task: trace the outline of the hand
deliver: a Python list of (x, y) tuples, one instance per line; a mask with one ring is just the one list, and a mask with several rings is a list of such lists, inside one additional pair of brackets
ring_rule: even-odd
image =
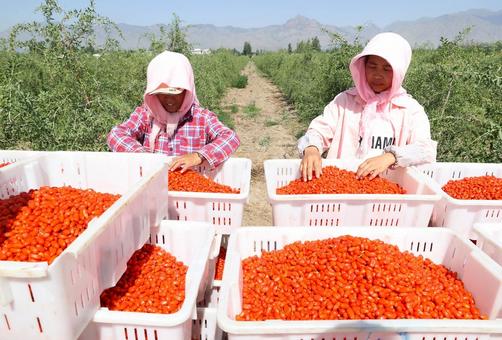
[(181, 173), (183, 173), (189, 169), (190, 168), (194, 166), (200, 165), (204, 160), (202, 156), (199, 155), (201, 154), (195, 153), (191, 153), (185, 155), (176, 157), (174, 158), (169, 166), (169, 171), (174, 171), (178, 169), (181, 169)]
[(303, 158), (300, 164), (300, 172), (304, 181), (311, 180), (314, 172), (317, 179), (322, 173), (322, 164), (321, 155), (317, 147), (313, 146), (308, 146), (310, 147), (305, 148)]
[(391, 153), (387, 152), (382, 155), (370, 158), (369, 158), (360, 164), (357, 170), (356, 175), (357, 178), (360, 179), (366, 176), (369, 176), (370, 181), (385, 171), (393, 164), (396, 162), (396, 157)]

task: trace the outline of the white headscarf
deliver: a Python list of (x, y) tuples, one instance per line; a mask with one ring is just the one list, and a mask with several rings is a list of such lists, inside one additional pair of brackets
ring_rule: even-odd
[[(408, 42), (398, 34), (390, 32), (378, 34), (370, 40), (362, 52), (354, 57), (350, 64), (350, 70), (358, 94), (366, 102), (361, 117), (359, 127), (362, 140), (357, 154), (361, 158), (365, 155), (370, 147), (371, 131), (370, 127), (372, 118), (380, 117), (390, 122), (395, 132), (395, 129), (389, 116), (390, 109), (393, 101), (397, 99), (404, 99), (408, 98), (406, 91), (401, 86), (411, 60), (412, 51)], [(377, 94), (372, 90), (367, 81), (365, 71), (365, 57), (370, 55), (375, 55), (384, 59), (392, 66), (393, 76), (391, 88), (388, 90)]]
[[(155, 141), (160, 131), (164, 129), (169, 136), (172, 136), (177, 127), (179, 121), (191, 108), (193, 104), (199, 104), (196, 94), (193, 71), (189, 60), (182, 54), (168, 51), (164, 51), (152, 59), (149, 64), (147, 70), (147, 84), (144, 96), (144, 101), (150, 111), (153, 122), (152, 129), (149, 139), (150, 150), (153, 152), (155, 147)], [(174, 87), (186, 90), (184, 100), (179, 110), (173, 114), (166, 111), (160, 102), (157, 96), (150, 93), (160, 87)]]

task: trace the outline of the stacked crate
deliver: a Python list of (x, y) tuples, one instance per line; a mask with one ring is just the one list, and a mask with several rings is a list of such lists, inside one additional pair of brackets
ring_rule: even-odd
[[(495, 319), (502, 316), (502, 268), (473, 244), (448, 228), (410, 228), (402, 227), (398, 229), (392, 227), (370, 228), (352, 228), (348, 227), (328, 228), (267, 227), (251, 227), (238, 230), (230, 236), (226, 266), (220, 293), (217, 318), (220, 326), (228, 335), (228, 339), (273, 339), (277, 340), (324, 339), (408, 339), (416, 340), (452, 339), (494, 339), (502, 337), (502, 321)], [(321, 240), (344, 235), (349, 235), (383, 241), (398, 247), (400, 251), (407, 251), (440, 264), (457, 273), (465, 286), (472, 294), (480, 311), (488, 316), (489, 320), (410, 319), (370, 320), (294, 320), (238, 321), (234, 318), (242, 311), (243, 274), (241, 260), (251, 256), (259, 256), (264, 251), (280, 250), (289, 244), (299, 241)]]
[(502, 223), (502, 200), (474, 200), (456, 199), (447, 194), (442, 188), (449, 180), (459, 180), (468, 177), (486, 176), (487, 175), (502, 178), (502, 164), (484, 163), (438, 163), (440, 162), (418, 166), (417, 169), (427, 176), (427, 184), (431, 185), (432, 189), (442, 198), (435, 204), (431, 220), (431, 225), (437, 227), (445, 227), (453, 229), (467, 238), (475, 240), (477, 236), (472, 227), (477, 223), (499, 224)]
[(133, 312), (113, 311), (101, 307), (94, 316), (92, 323), (88, 326), (79, 340), (93, 340), (100, 339), (104, 340), (151, 339), (190, 339), (193, 334), (193, 325), (192, 318), (201, 319), (201, 325), (197, 331), (209, 333), (212, 327), (216, 327), (215, 311), (200, 310), (195, 307), (200, 290), (206, 286), (209, 279), (207, 275), (207, 266), (214, 238), (214, 227), (207, 223), (185, 222), (163, 220), (159, 227), (152, 227), (148, 243), (158, 246), (167, 251), (188, 266), (185, 281), (185, 298), (180, 310), (171, 314), (164, 314)]
[[(264, 162), (268, 199), (272, 206), (273, 222), (275, 226), (326, 226), (330, 227), (343, 226), (391, 226), (396, 227), (403, 226), (426, 227), (429, 222), (434, 205), (440, 198), (430, 185), (424, 182), (422, 175), (414, 169), (406, 168), (385, 171), (383, 177), (403, 187), (408, 193), (403, 195), (347, 194), (315, 194), (293, 195), (280, 195), (276, 193), (276, 189), (287, 184), (291, 181), (300, 177), (300, 159), (282, 159), (280, 160), (268, 160)], [(341, 169), (356, 171), (361, 160), (323, 159), (323, 166), (335, 166)]]
[(144, 244), (151, 225), (158, 225), (167, 214), (167, 181), (165, 175), (167, 168), (163, 157), (152, 155), (137, 155), (83, 152), (47, 152), (5, 167), (0, 172), (0, 198), (5, 199), (14, 195), (44, 186), (59, 187), (66, 186), (122, 195), (119, 199), (100, 216), (91, 220), (83, 233), (79, 236), (50, 264), (46, 262), (26, 262), (0, 261), (0, 314), (2, 318), (0, 325), (0, 339), (76, 339), (93, 317), (100, 305), (99, 296), (103, 290), (115, 284), (125, 270), (127, 261), (134, 251)]

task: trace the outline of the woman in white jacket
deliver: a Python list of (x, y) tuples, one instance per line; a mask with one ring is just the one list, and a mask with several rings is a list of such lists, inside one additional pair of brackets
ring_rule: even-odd
[(430, 126), (427, 116), (422, 106), (405, 91), (401, 86), (410, 62), (412, 52), (409, 43), (397, 33), (380, 33), (370, 40), (362, 52), (354, 57), (350, 64), (350, 70), (355, 86), (337, 95), (324, 109), (324, 113), (313, 120), (304, 136), (299, 140), (298, 147), (303, 158), (300, 167), (301, 174), (305, 181), (322, 175), (321, 155), (327, 150), (327, 158), (358, 158), (363, 160), (357, 171), (357, 176), (374, 178), (391, 166), (404, 166), (416, 165), (435, 161), (437, 143), (431, 139)]

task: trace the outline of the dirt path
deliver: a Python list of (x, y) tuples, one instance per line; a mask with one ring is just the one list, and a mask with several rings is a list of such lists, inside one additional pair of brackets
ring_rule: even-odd
[(260, 74), (254, 63), (250, 62), (245, 68), (242, 73), (248, 77), (248, 85), (243, 89), (231, 88), (227, 93), (222, 102), (222, 106), (227, 108), (234, 112), (238, 111), (234, 115), (235, 129), (241, 140), (241, 145), (234, 156), (248, 158), (252, 160), (251, 188), (249, 202), (245, 209), (243, 220), (243, 226), (265, 226), (272, 225), (272, 218), (271, 207), (268, 201), (263, 166), (263, 161), (267, 159), (292, 158), (298, 158), (295, 133), (300, 130), (300, 126), (295, 119), (282, 94), (276, 86)]

